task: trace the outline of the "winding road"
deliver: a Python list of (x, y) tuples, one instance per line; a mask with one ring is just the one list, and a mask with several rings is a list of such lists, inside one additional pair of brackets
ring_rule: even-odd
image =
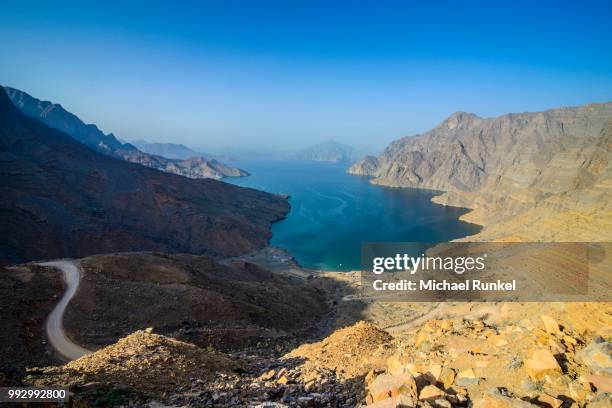
[(72, 342), (65, 334), (63, 324), (63, 317), (68, 304), (78, 289), (81, 275), (80, 268), (76, 262), (71, 260), (59, 260), (44, 263), (40, 263), (41, 266), (54, 267), (62, 271), (64, 280), (66, 284), (66, 290), (60, 301), (52, 311), (47, 320), (46, 325), (46, 334), (52, 346), (60, 355), (69, 360), (74, 360), (92, 352)]

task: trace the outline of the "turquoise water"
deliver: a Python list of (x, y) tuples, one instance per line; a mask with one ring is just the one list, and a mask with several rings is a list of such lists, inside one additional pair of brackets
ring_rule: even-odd
[(347, 165), (331, 163), (274, 161), (266, 162), (239, 161), (231, 164), (249, 171), (252, 176), (226, 180), (232, 183), (271, 192), (290, 195), (291, 210), (286, 219), (273, 224), (272, 245), (287, 249), (303, 267), (330, 270), (355, 270), (360, 268), (360, 251), (362, 242), (442, 242), (473, 234), (479, 231), (479, 226), (458, 221), (458, 217), (467, 210), (433, 204), (430, 200), (434, 193), (426, 190), (389, 188), (370, 184), (367, 178), (346, 174)]

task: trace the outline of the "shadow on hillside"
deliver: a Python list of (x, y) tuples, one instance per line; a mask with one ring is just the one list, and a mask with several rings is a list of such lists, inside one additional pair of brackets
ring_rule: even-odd
[(352, 324), (362, 318), (363, 304), (358, 301), (343, 301), (343, 297), (356, 294), (355, 278), (350, 279), (344, 274), (311, 273), (291, 263), (264, 263), (259, 259), (216, 259), (185, 254), (147, 253), (140, 252), (91, 256), (81, 260), (82, 278), (78, 291), (67, 308), (64, 324), (67, 334), (79, 344), (93, 350), (111, 344), (135, 331), (151, 327), (154, 332), (194, 344), (200, 347), (225, 352), (237, 352), (246, 351), (260, 355), (280, 355), (302, 344), (323, 338), (336, 328)]
[[(81, 260), (82, 276), (78, 292), (68, 306), (64, 320), (65, 333), (77, 343), (93, 350), (112, 344), (135, 331), (151, 327), (153, 332), (194, 344), (205, 350), (242, 355), (258, 356), (255, 365), (248, 368), (248, 376), (259, 376), (276, 365), (293, 368), (304, 363), (303, 358), (278, 359), (302, 344), (318, 341), (341, 327), (350, 325), (363, 318), (364, 304), (354, 300), (344, 301), (344, 296), (357, 294), (356, 281), (343, 274), (297, 274), (268, 269), (254, 263), (236, 259), (221, 261), (202, 256), (158, 253), (121, 253), (92, 256)], [(52, 361), (50, 353), (44, 353), (44, 347), (34, 353), (31, 344), (44, 345), (44, 320), (61, 294), (60, 271), (29, 265), (26, 270), (38, 275), (40, 279), (20, 279), (18, 272), (10, 272), (11, 280), (6, 279), (1, 301), (13, 306), (2, 310), (21, 310), (29, 315), (18, 313), (13, 315), (18, 332), (32, 333), (32, 340), (23, 343), (24, 355), (31, 351), (27, 359), (17, 356), (11, 367), (13, 379), (4, 385), (20, 385), (19, 375), (36, 366), (59, 365), (64, 361)], [(265, 389), (271, 400), (280, 400), (278, 385), (271, 384)], [(32, 310), (43, 298), (49, 300), (34, 314)], [(332, 384), (340, 380), (331, 377)], [(2, 346), (11, 346), (4, 340)], [(41, 282), (54, 281), (42, 286)], [(0, 372), (0, 379), (7, 377)]]

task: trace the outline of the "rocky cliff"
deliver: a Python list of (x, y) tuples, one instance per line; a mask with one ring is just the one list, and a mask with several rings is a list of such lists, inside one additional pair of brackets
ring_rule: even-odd
[(104, 134), (95, 124), (85, 124), (75, 115), (65, 110), (61, 105), (39, 100), (22, 91), (9, 87), (5, 87), (6, 92), (16, 107), (26, 115), (38, 119), (50, 127), (57, 129), (71, 136), (76, 140), (101, 153), (159, 170), (192, 178), (210, 178), (219, 179), (225, 177), (239, 177), (249, 175), (244, 170), (238, 169), (198, 155), (186, 158), (169, 158), (162, 155), (145, 153), (129, 143), (121, 143), (112, 133)]
[(270, 224), (284, 216), (289, 208), (287, 201), (281, 197), (209, 179), (196, 180), (158, 171), (96, 152), (68, 135), (23, 114), (14, 106), (4, 92), (0, 92), (0, 221), (3, 230), (0, 236), (0, 261), (19, 262), (30, 260), (66, 257), (79, 257), (97, 253), (143, 250), (162, 250), (170, 252), (202, 253), (217, 256), (238, 255), (265, 246), (271, 234)]
[(398, 187), (414, 187), (441, 190), (445, 193), (435, 198), (435, 202), (447, 205), (467, 207), (475, 210), (463, 216), (465, 220), (484, 225), (484, 229), (472, 239), (543, 240), (609, 240), (612, 236), (612, 168), (611, 140), (612, 102), (571, 108), (561, 108), (538, 113), (507, 114), (496, 118), (483, 118), (467, 113), (455, 113), (429, 132), (396, 140), (377, 158), (367, 157), (348, 169), (351, 174), (371, 176), (373, 183)]

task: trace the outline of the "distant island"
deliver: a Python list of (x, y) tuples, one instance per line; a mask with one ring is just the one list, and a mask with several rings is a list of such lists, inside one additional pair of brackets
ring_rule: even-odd
[(184, 160), (198, 157), (207, 158), (213, 155), (201, 153), (191, 149), (183, 144), (169, 143), (153, 143), (142, 140), (135, 140), (130, 143), (135, 146), (140, 150), (146, 153), (157, 155), (172, 159)]
[(350, 163), (358, 160), (361, 155), (355, 148), (332, 140), (330, 140), (306, 148), (299, 151), (294, 154), (292, 157), (298, 160), (327, 162), (340, 163)]

